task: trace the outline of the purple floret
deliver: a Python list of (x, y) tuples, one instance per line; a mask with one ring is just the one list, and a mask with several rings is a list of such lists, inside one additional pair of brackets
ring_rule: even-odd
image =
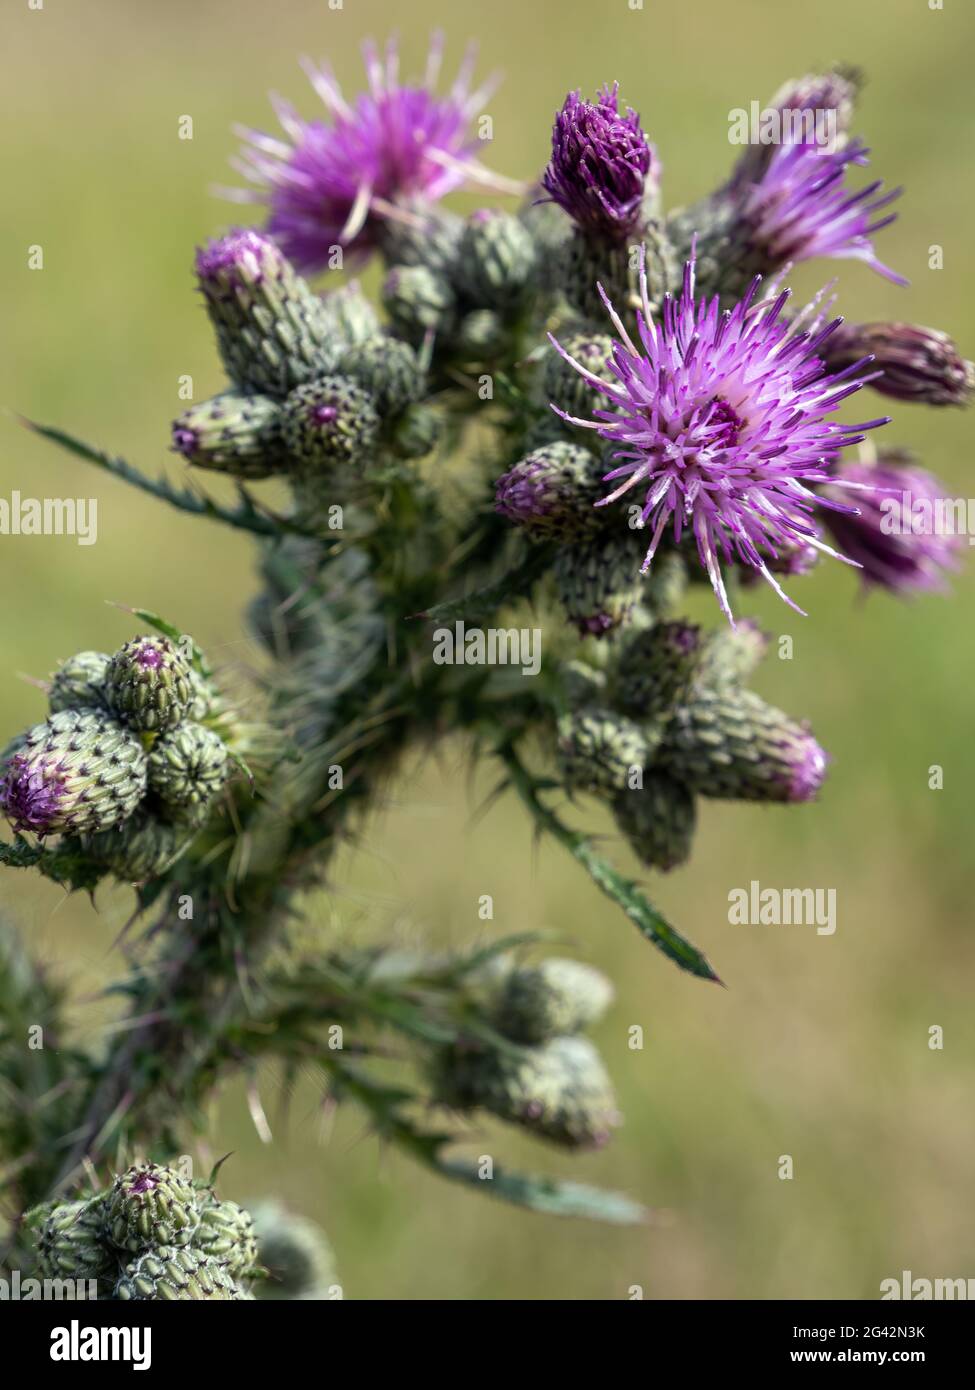
[(828, 756), (810, 732), (803, 741), (796, 746), (791, 777), (789, 782), (787, 800), (794, 803), (812, 801), (818, 793), (825, 778), (828, 762)]
[(16, 754), (11, 760), (0, 786), (0, 806), (16, 832), (28, 830), (40, 835), (49, 833), (54, 825), (59, 823), (60, 814), (67, 792), (64, 769), (60, 761), (44, 760), (35, 761), (22, 754)]
[(257, 284), (263, 278), (265, 263), (269, 255), (279, 260), (281, 254), (255, 229), (235, 228), (223, 236), (214, 239), (197, 251), (195, 268), (202, 283), (231, 281), (241, 279), (251, 284)]

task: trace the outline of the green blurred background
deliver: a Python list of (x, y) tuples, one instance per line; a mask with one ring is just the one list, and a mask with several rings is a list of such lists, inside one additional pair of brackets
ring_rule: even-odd
[[(259, 1143), (237, 1085), (222, 1093), (212, 1121), (211, 1152), (236, 1151), (224, 1172), (229, 1196), (276, 1193), (329, 1227), (348, 1298), (625, 1298), (634, 1284), (649, 1298), (877, 1298), (879, 1281), (906, 1268), (926, 1277), (975, 1275), (972, 1210), (972, 981), (973, 575), (960, 575), (953, 596), (903, 605), (878, 595), (860, 604), (849, 572), (826, 563), (799, 595), (812, 612), (806, 621), (759, 595), (754, 609), (773, 632), (793, 635), (794, 659), (767, 661), (758, 688), (813, 726), (836, 760), (820, 803), (792, 811), (709, 804), (691, 866), (651, 886), (659, 902), (716, 964), (726, 990), (680, 975), (548, 844), (536, 856), (521, 808), (507, 799), (475, 828), (459, 748), (406, 770), (358, 856), (341, 862), (321, 917), (367, 937), (424, 935), (443, 944), (527, 929), (551, 929), (618, 982), (618, 1002), (599, 1032), (628, 1122), (606, 1152), (570, 1161), (490, 1128), (476, 1133), (472, 1150), (629, 1190), (663, 1214), (649, 1229), (620, 1229), (526, 1215), (435, 1181), (377, 1145), (353, 1112), (325, 1125), (315, 1077), (299, 1089), (289, 1124), (277, 1125), (274, 1077), (263, 1088), (276, 1142)], [(782, 80), (840, 58), (868, 69), (858, 126), (873, 148), (875, 172), (908, 189), (881, 255), (913, 281), (901, 291), (853, 263), (806, 267), (796, 285), (809, 289), (839, 269), (845, 314), (935, 323), (975, 350), (971, 74), (975, 11), (949, 0), (942, 13), (917, 0), (649, 3), (516, 0), (414, 0), (407, 6), (349, 0), (336, 12), (322, 0), (45, 1), (40, 12), (13, 0), (5, 6), (0, 112), (5, 138), (0, 405), (68, 428), (155, 471), (164, 461), (180, 375), (192, 373), (198, 400), (222, 384), (210, 334), (190, 277), (193, 246), (240, 215), (207, 190), (228, 181), (233, 121), (269, 127), (268, 88), (316, 113), (296, 56), (329, 56), (348, 91), (360, 83), (359, 41), (400, 27), (407, 69), (420, 67), (430, 26), (446, 27), (451, 62), (471, 36), (481, 41), (481, 71), (503, 67), (507, 81), (488, 107), (495, 123), (494, 168), (530, 178), (544, 165), (551, 116), (568, 88), (618, 79), (661, 152), (669, 206), (698, 197), (728, 169), (727, 111), (770, 96)], [(258, 660), (241, 618), (255, 585), (248, 539), (176, 514), (53, 451), (7, 416), (0, 418), (1, 494), (98, 497), (99, 543), (86, 549), (65, 538), (0, 538), (4, 649), (0, 728), (7, 734), (41, 716), (41, 696), (17, 674), (43, 675), (78, 647), (114, 648), (132, 627), (105, 599), (149, 606), (190, 628), (223, 666)], [(74, 984), (77, 1032), (95, 1041), (103, 1007), (92, 996), (120, 964), (110, 949), (131, 898), (106, 894), (98, 912), (30, 876), (3, 875), (3, 909)], [(809, 927), (729, 927), (726, 894), (756, 877), (765, 886), (835, 887), (837, 934), (821, 938)], [(916, 448), (959, 496), (971, 493), (969, 416), (902, 407), (885, 435)], [(479, 894), (495, 895), (495, 922), (477, 921)], [(44, 271), (27, 269), (27, 247), (43, 245)], [(944, 766), (944, 791), (928, 791), (929, 765)], [(944, 246), (944, 270), (928, 271), (928, 246)], [(630, 1025), (645, 1028), (644, 1050), (627, 1049)], [(931, 1025), (944, 1027), (944, 1051), (928, 1050)], [(776, 1175), (781, 1154), (795, 1160), (792, 1182)], [(180, 116), (193, 116), (193, 140), (176, 138)]]

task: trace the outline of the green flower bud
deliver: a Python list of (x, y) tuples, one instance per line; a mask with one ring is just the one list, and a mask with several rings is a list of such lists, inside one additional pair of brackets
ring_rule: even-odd
[(52, 677), (48, 689), (49, 710), (52, 714), (68, 709), (96, 708), (103, 711), (107, 709), (105, 689), (108, 668), (111, 658), (108, 654), (92, 651), (83, 651), (62, 663)]
[(140, 1163), (117, 1177), (106, 1199), (106, 1231), (108, 1240), (119, 1250), (137, 1253), (150, 1247), (186, 1246), (192, 1242), (200, 1220), (196, 1193), (191, 1183), (184, 1179), (173, 1169), (152, 1163)]
[(675, 711), (661, 755), (661, 763), (677, 778), (704, 796), (732, 799), (794, 802), (811, 800), (817, 793), (825, 776), (827, 757), (807, 728), (765, 702), (753, 692), (727, 687), (710, 688), (696, 685), (687, 704)]
[(148, 785), (171, 813), (178, 815), (209, 804), (224, 786), (230, 774), (230, 760), (226, 745), (215, 732), (197, 723), (187, 721), (156, 739), (148, 758)]
[(270, 1276), (258, 1285), (258, 1297), (262, 1300), (321, 1301), (329, 1297), (329, 1288), (337, 1283), (333, 1254), (324, 1231), (315, 1223), (287, 1211), (277, 1202), (268, 1202), (254, 1209), (253, 1216), (259, 1242), (259, 1260)]
[(97, 1196), (86, 1200), (55, 1204), (41, 1226), (37, 1238), (38, 1261), (43, 1278), (87, 1280), (101, 1278), (116, 1267), (116, 1255), (104, 1242), (105, 1209), (103, 1196)]
[(125, 643), (111, 658), (106, 688), (109, 704), (117, 716), (140, 732), (164, 731), (174, 727), (185, 717), (193, 697), (189, 663), (180, 651), (169, 639), (159, 636), (140, 636)]
[(146, 808), (141, 808), (120, 826), (81, 838), (84, 848), (93, 860), (109, 869), (121, 882), (140, 883), (163, 873), (176, 862), (192, 841), (199, 826), (192, 818), (181, 822), (160, 819)]
[(578, 961), (553, 957), (545, 959), (537, 965), (514, 968), (506, 977), (492, 1012), (494, 1025), (506, 1037), (521, 1044), (539, 1044), (556, 1037), (577, 1034), (598, 1021), (613, 999), (613, 989), (609, 980), (598, 971)]
[(562, 667), (561, 674), (563, 687), (567, 699), (574, 706), (598, 704), (605, 698), (608, 682), (606, 673), (591, 666), (585, 662), (576, 660), (568, 663)]
[(283, 433), (289, 452), (303, 463), (316, 466), (362, 461), (375, 445), (379, 432), (380, 420), (373, 397), (361, 386), (344, 376), (330, 375), (298, 388), (289, 395), (283, 406)]
[(441, 276), (448, 275), (456, 263), (463, 226), (462, 219), (445, 208), (419, 204), (406, 209), (414, 214), (410, 219), (385, 219), (380, 230), (380, 246), (386, 262), (391, 266), (424, 267)]
[[(380, 319), (372, 302), (362, 291), (358, 279), (324, 295), (319, 302), (335, 348), (340, 350), (348, 346), (364, 342), (381, 333)], [(330, 372), (334, 370), (334, 366), (330, 365), (324, 370)]]
[(259, 1265), (258, 1243), (251, 1214), (234, 1202), (214, 1199), (200, 1203), (200, 1222), (193, 1239), (194, 1248), (221, 1262), (233, 1278), (243, 1278), (251, 1274)]
[(462, 355), (478, 360), (490, 359), (500, 354), (505, 348), (508, 336), (503, 319), (492, 309), (479, 309), (466, 314), (460, 322), (457, 334), (457, 345)]
[(579, 445), (567, 442), (555, 442), (537, 449), (521, 460), (496, 481), (496, 511), (524, 529), (532, 539), (542, 541), (554, 539), (567, 540), (597, 532), (605, 519), (595, 504), (601, 494), (599, 462), (589, 451)]
[(399, 457), (408, 459), (424, 457), (436, 446), (441, 433), (441, 417), (433, 408), (422, 404), (407, 407), (395, 424), (391, 441), (392, 447)]
[[(541, 388), (545, 402), (556, 405), (568, 414), (578, 418), (591, 419), (595, 410), (607, 410), (612, 408), (612, 402), (584, 379), (554, 347), (550, 347), (544, 359)], [(606, 334), (578, 329), (558, 336), (563, 350), (588, 371), (611, 384), (616, 384), (616, 379), (608, 368), (614, 349), (613, 339)]]
[(507, 310), (524, 297), (531, 284), (535, 267), (535, 249), (530, 235), (515, 216), (491, 209), (479, 209), (468, 218), (461, 237), (456, 268), (457, 283), (462, 292), (475, 306)]
[(674, 706), (684, 698), (700, 665), (702, 640), (699, 627), (681, 621), (658, 624), (631, 637), (620, 654), (616, 678), (616, 694), (621, 708), (647, 721), (669, 716)]
[(735, 628), (725, 627), (710, 633), (704, 643), (699, 677), (702, 684), (712, 686), (725, 684), (736, 685), (743, 683), (759, 665), (768, 647), (768, 637), (753, 620), (745, 619), (737, 622)]
[(187, 719), (200, 722), (221, 712), (224, 706), (223, 698), (218, 688), (212, 683), (199, 674), (191, 665), (190, 670), (191, 701), (186, 713)]
[(613, 809), (617, 824), (628, 840), (636, 856), (647, 866), (668, 871), (684, 863), (690, 855), (696, 824), (696, 802), (693, 793), (679, 782), (664, 773), (652, 771), (645, 774), (643, 786), (630, 788), (620, 793), (613, 802)]
[(337, 365), (337, 373), (350, 379), (369, 392), (380, 415), (384, 419), (401, 411), (422, 394), (423, 378), (415, 353), (409, 345), (401, 340), (380, 334), (344, 350)]
[(197, 273), (227, 373), (240, 391), (281, 397), (300, 384), (332, 370), (335, 319), (271, 241), (254, 230), (236, 230), (206, 246), (197, 256)]
[(642, 595), (642, 578), (639, 572), (640, 554), (630, 534), (616, 536), (597, 536), (563, 548), (556, 558), (554, 573), (557, 594), (565, 609), (568, 620), (577, 627), (581, 635), (601, 637), (623, 624)]
[(146, 792), (146, 755), (138, 738), (107, 714), (93, 710), (61, 710), (26, 732), (19, 747), (9, 756), (0, 785), (0, 808), (15, 828), (45, 835), (52, 833), (80, 833), (112, 827), (130, 815)]
[(537, 276), (541, 286), (547, 293), (558, 290), (560, 286), (561, 267), (564, 263), (573, 229), (573, 223), (562, 208), (553, 202), (537, 202), (536, 197), (542, 191), (539, 187), (518, 210), (517, 216), (531, 236), (536, 252)]
[(440, 1061), (441, 1100), (462, 1109), (479, 1107), (538, 1136), (570, 1148), (604, 1145), (619, 1117), (611, 1083), (596, 1049), (585, 1037), (555, 1037), (544, 1044), (514, 1053), (453, 1049)]
[(226, 392), (211, 399), (193, 405), (174, 421), (172, 429), (173, 447), (192, 465), (226, 473), (242, 479), (262, 479), (286, 468), (287, 456), (281, 436), (279, 403), (269, 396)]
[(164, 1246), (147, 1250), (127, 1265), (116, 1286), (114, 1296), (118, 1301), (190, 1301), (207, 1300), (240, 1301), (244, 1296), (229, 1272), (220, 1260), (193, 1248)]
[(453, 322), (456, 301), (453, 291), (448, 281), (425, 266), (397, 265), (389, 272), (383, 283), (381, 294), (383, 304), (396, 330), (411, 342), (419, 342), (427, 331), (442, 332)]
[(639, 774), (652, 755), (653, 747), (644, 730), (631, 720), (611, 709), (592, 707), (573, 711), (561, 717), (558, 723), (560, 763), (565, 781), (571, 787), (592, 792), (610, 792), (624, 789), (628, 786), (635, 770)]

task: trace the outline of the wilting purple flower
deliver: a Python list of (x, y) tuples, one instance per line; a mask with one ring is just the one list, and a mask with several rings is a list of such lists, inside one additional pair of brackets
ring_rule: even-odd
[(861, 566), (864, 585), (882, 587), (899, 594), (946, 589), (945, 571), (957, 569), (959, 552), (964, 547), (965, 515), (959, 521), (946, 487), (929, 472), (913, 465), (908, 454), (881, 451), (876, 463), (853, 462), (837, 468), (836, 483), (843, 487), (851, 483), (863, 491), (859, 514), (836, 512), (826, 516), (829, 529), (846, 554)]
[[(833, 70), (825, 73), (809, 75), (784, 83), (760, 116), (759, 142), (748, 144), (736, 164), (726, 189), (729, 193), (739, 191), (762, 178), (778, 144), (815, 143), (821, 148), (838, 149), (846, 143), (847, 133), (852, 117), (860, 76), (854, 71)], [(767, 144), (761, 141), (768, 121)]]
[(867, 355), (873, 356), (882, 373), (873, 384), (876, 391), (897, 399), (932, 405), (965, 405), (970, 401), (975, 387), (975, 367), (963, 357), (949, 335), (937, 330), (911, 324), (879, 322), (862, 324), (844, 324), (832, 337), (824, 354), (829, 370), (838, 370)]
[(62, 767), (60, 759), (54, 758), (38, 759), (19, 753), (11, 758), (0, 786), (0, 807), (16, 831), (29, 830), (39, 835), (47, 834), (54, 826), (60, 826), (61, 810), (69, 795), (67, 784), (67, 770)]
[(238, 131), (248, 143), (234, 166), (261, 191), (231, 193), (237, 199), (269, 204), (268, 230), (299, 270), (316, 271), (326, 267), (335, 247), (340, 245), (360, 255), (374, 248), (378, 228), (386, 218), (408, 218), (401, 205), (414, 199), (434, 202), (469, 181), (511, 190), (514, 186), (487, 171), (474, 155), (480, 141), (471, 133), (471, 121), (493, 89), (493, 82), (471, 90), (475, 51), (469, 50), (447, 96), (434, 96), (442, 55), (442, 35), (433, 35), (423, 83), (400, 86), (396, 43), (389, 41), (383, 60), (372, 42), (363, 47), (369, 90), (347, 103), (329, 65), (302, 64), (331, 121), (303, 121), (288, 102), (271, 97), (285, 140), (246, 127)]
[(844, 503), (818, 497), (812, 486), (829, 480), (828, 462), (842, 447), (862, 441), (864, 431), (888, 422), (886, 417), (852, 426), (828, 418), (839, 403), (873, 378), (860, 372), (869, 358), (833, 375), (826, 373), (819, 353), (841, 319), (804, 331), (802, 322), (817, 311), (814, 304), (790, 324), (780, 317), (790, 294), (785, 290), (769, 301), (756, 301), (759, 276), (731, 311), (720, 311), (718, 298), (695, 300), (695, 262), (686, 264), (680, 298), (665, 298), (661, 324), (654, 323), (648, 297), (645, 263), (640, 270), (643, 310), (637, 313), (637, 347), (604, 293), (600, 291), (618, 335), (609, 365), (610, 380), (601, 379), (573, 359), (553, 338), (553, 345), (608, 402), (593, 420), (580, 420), (552, 406), (569, 423), (594, 430), (617, 447), (610, 456), (619, 462), (603, 479), (616, 485), (597, 505), (608, 505), (635, 488), (641, 500), (641, 522), (653, 532), (642, 570), (646, 572), (669, 525), (678, 544), (684, 527), (690, 529), (723, 611), (732, 618), (718, 561), (752, 566), (791, 605), (773, 574), (769, 559), (808, 545), (844, 560), (820, 539), (812, 514), (817, 504), (843, 510)]
[(892, 213), (875, 220), (875, 215), (900, 196), (900, 188), (880, 195), (881, 179), (852, 194), (845, 182), (848, 167), (868, 165), (869, 150), (856, 138), (841, 148), (822, 148), (804, 142), (778, 145), (759, 180), (744, 193), (740, 212), (748, 224), (752, 243), (763, 251), (772, 267), (822, 256), (862, 260), (894, 283), (907, 284), (906, 280), (878, 260), (870, 237), (896, 219)]
[(592, 103), (583, 100), (578, 92), (570, 93), (556, 116), (552, 138), (552, 157), (543, 177), (543, 187), (553, 201), (560, 205), (583, 231), (600, 238), (624, 240), (636, 227), (648, 177), (655, 179), (660, 175), (655, 153), (642, 130), (638, 114), (628, 109), (624, 115), (618, 110), (618, 84), (604, 87)]

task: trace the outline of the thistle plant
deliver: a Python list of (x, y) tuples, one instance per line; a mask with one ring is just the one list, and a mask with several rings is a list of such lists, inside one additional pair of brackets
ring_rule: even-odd
[[(192, 267), (227, 379), (217, 397), (192, 403), (173, 423), (172, 446), (184, 479), (154, 478), (50, 425), (31, 427), (82, 459), (188, 513), (253, 534), (262, 584), (248, 612), (264, 663), (248, 682), (214, 671), (183, 625), (142, 609), (115, 654), (81, 650), (50, 676), (46, 717), (10, 741), (0, 761), (0, 806), (12, 830), (0, 860), (93, 895), (111, 879), (134, 887), (121, 1027), (101, 1050), (25, 1050), (32, 1023), (60, 1037), (65, 1003), (55, 972), (31, 960), (11, 932), (0, 937), (0, 1083), (13, 1102), (0, 1131), (6, 1263), (83, 1272), (115, 1299), (249, 1298), (263, 1268), (270, 1297), (324, 1298), (335, 1281), (324, 1237), (265, 1203), (259, 1251), (248, 1215), (175, 1167), (215, 1087), (242, 1070), (256, 1097), (256, 1066), (274, 1058), (286, 1076), (313, 1058), (336, 1101), (361, 1107), (380, 1137), (449, 1181), (543, 1212), (634, 1222), (645, 1210), (630, 1197), (495, 1166), (487, 1182), (459, 1146), (489, 1115), (572, 1152), (607, 1143), (621, 1118), (591, 1031), (611, 1008), (612, 986), (591, 964), (550, 955), (524, 933), (452, 951), (338, 945), (314, 926), (336, 848), (359, 834), (405, 756), (457, 737), (521, 799), (528, 829), (553, 838), (672, 966), (715, 981), (715, 968), (654, 905), (652, 895), (574, 822), (597, 799), (648, 876), (691, 859), (700, 797), (791, 804), (814, 802), (830, 762), (808, 724), (769, 705), (751, 686), (768, 640), (742, 610), (756, 580), (790, 603), (823, 555), (898, 596), (936, 587), (957, 561), (954, 539), (886, 523), (909, 512), (906, 493), (934, 504), (945, 489), (913, 459), (872, 437), (890, 418), (839, 419), (840, 404), (859, 391), (937, 406), (966, 404), (973, 370), (943, 333), (899, 322), (844, 325), (831, 286), (796, 310), (784, 280), (796, 261), (851, 258), (899, 283), (873, 246), (894, 195), (857, 179), (869, 152), (852, 130), (857, 80), (841, 70), (790, 82), (774, 99), (779, 111), (828, 107), (837, 116), (832, 144), (750, 149), (722, 186), (690, 208), (664, 213), (658, 152), (613, 82), (590, 100), (572, 91), (556, 114), (548, 163), (539, 131), (537, 182), (523, 189), (481, 163), (473, 122), (484, 101), (469, 57), (447, 95), (438, 95), (439, 38), (422, 82), (401, 81), (395, 45), (366, 51), (367, 91), (350, 100), (326, 65), (307, 69), (326, 118), (307, 122), (279, 101), (282, 137), (247, 130), (239, 164), (267, 225), (231, 228), (198, 248)], [(529, 603), (543, 624), (540, 660), (469, 658), (464, 636), (498, 633)], [(506, 198), (462, 218), (443, 201), (464, 185)], [(695, 585), (717, 597), (713, 628), (689, 621), (684, 604)], [(382, 264), (378, 304), (346, 273), (372, 258)], [(236, 502), (219, 502), (202, 485), (215, 473), (235, 480)], [(286, 488), (291, 504), (273, 509), (260, 489), (267, 478)], [(445, 640), (456, 641), (454, 661), (433, 658)]]

